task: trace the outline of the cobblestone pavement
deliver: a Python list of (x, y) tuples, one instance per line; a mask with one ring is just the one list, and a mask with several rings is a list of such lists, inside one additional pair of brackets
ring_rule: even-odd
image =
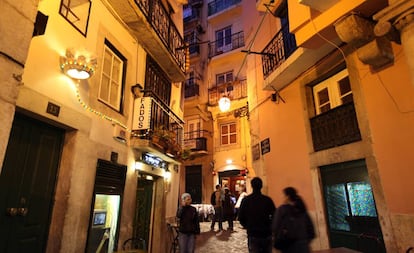
[(246, 230), (242, 228), (238, 221), (234, 221), (234, 231), (227, 231), (227, 222), (223, 222), (223, 228), (225, 229), (221, 235), (217, 235), (217, 223), (216, 226), (216, 231), (210, 231), (211, 222), (200, 222), (201, 233), (197, 236), (196, 243), (196, 248), (195, 253), (248, 253), (247, 244), (247, 239)]

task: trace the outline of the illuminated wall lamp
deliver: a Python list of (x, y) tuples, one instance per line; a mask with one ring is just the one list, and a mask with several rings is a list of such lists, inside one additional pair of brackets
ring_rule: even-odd
[(88, 58), (87, 56), (80, 54), (79, 55), (75, 54), (73, 49), (66, 49), (66, 55), (60, 57), (60, 66), (63, 73), (70, 77), (74, 79), (81, 79), (81, 80), (90, 78), (94, 74), (97, 63), (96, 58)]
[(229, 110), (231, 105), (231, 101), (230, 100), (227, 96), (224, 96), (220, 98), (218, 102), (220, 111), (223, 112), (225, 112)]

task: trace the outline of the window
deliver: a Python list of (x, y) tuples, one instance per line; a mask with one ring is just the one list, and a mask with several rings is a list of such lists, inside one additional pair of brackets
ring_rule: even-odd
[(217, 74), (216, 77), (216, 84), (218, 85), (233, 81), (233, 73), (234, 72), (230, 71), (229, 72)]
[(225, 145), (236, 144), (237, 142), (237, 134), (236, 129), (237, 131), (236, 123), (234, 122), (229, 123), (221, 124), (220, 128), (221, 144), (221, 145)]
[(89, 18), (91, 2), (90, 0), (80, 0), (76, 1), (66, 0), (61, 1), (60, 9), (59, 13), (74, 27), (85, 36), (86, 36)]
[(194, 139), (200, 137), (201, 123), (199, 119), (194, 119), (192, 120), (188, 120), (187, 124), (188, 138), (189, 139)]
[(342, 71), (329, 78), (318, 84), (313, 87), (313, 91), (315, 104), (316, 114), (320, 114), (328, 111), (333, 108), (353, 101), (353, 97), (347, 70), (342, 70)]
[(377, 217), (374, 199), (370, 184), (366, 182), (351, 182), (348, 183), (326, 186), (326, 199), (330, 225), (331, 229), (350, 231), (350, 221), (343, 218), (345, 217), (361, 216), (370, 217)]
[(126, 60), (109, 42), (105, 41), (101, 76), (99, 92), (99, 99), (112, 108), (118, 111), (121, 111), (121, 106), (124, 74), (126, 66)]
[(216, 31), (216, 42), (217, 52), (226, 52), (231, 50), (232, 48), (232, 41), (231, 37), (232, 33), (231, 27), (226, 27), (226, 28)]

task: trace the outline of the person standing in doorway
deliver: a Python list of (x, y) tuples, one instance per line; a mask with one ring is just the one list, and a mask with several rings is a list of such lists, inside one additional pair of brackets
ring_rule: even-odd
[(212, 193), (211, 198), (211, 204), (213, 205), (215, 214), (214, 213), (213, 219), (211, 225), (211, 231), (214, 231), (215, 223), (218, 222), (219, 232), (215, 235), (220, 236), (222, 233), (223, 228), (222, 224), (223, 216), (222, 202), (224, 195), (223, 197), (221, 186), (220, 184), (217, 184), (215, 188), (217, 189)]
[(272, 199), (267, 196), (262, 194), (261, 191), (263, 184), (262, 180), (258, 177), (256, 177), (251, 180), (251, 185), (253, 192), (242, 200), (239, 211), (239, 223), (247, 230), (248, 242), (248, 247), (249, 253), (272, 253), (272, 223), (273, 215), (276, 209)]
[(238, 215), (240, 206), (243, 199), (245, 197), (248, 195), (246, 191), (246, 187), (247, 186), (243, 185), (241, 186), (240, 187), (240, 191), (239, 196), (235, 205), (235, 219), (238, 220)]
[(180, 253), (195, 253), (195, 236), (200, 233), (200, 228), (199, 219), (198, 213), (195, 207), (191, 206), (192, 201), (190, 193), (183, 193), (181, 197), (182, 202), (182, 206), (178, 210), (176, 215), (178, 219), (179, 225), (179, 245)]

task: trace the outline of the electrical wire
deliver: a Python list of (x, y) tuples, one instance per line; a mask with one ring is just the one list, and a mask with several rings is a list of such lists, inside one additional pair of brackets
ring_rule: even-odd
[(268, 11), (266, 11), (262, 18), (256, 31), (253, 37), (248, 46), (248, 48), (247, 52), (244, 57), (240, 67), (235, 77), (236, 79), (237, 80), (240, 73), (243, 67), (246, 62), (248, 54), (249, 54), (250, 50), (253, 45), (259, 31), (264, 21), (264, 20), (268, 13)]

